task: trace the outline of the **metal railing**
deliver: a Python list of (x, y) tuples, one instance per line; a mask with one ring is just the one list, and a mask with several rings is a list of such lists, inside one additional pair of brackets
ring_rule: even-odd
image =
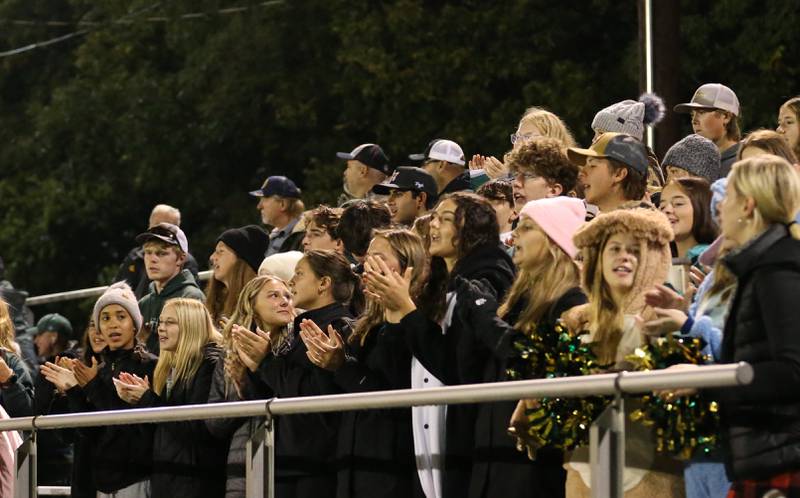
[(192, 405), (13, 418), (0, 421), (0, 431), (13, 430), (31, 431), (32, 437), (25, 442), (29, 447), (26, 459), (18, 463), (18, 482), (17, 497), (36, 497), (36, 435), (39, 430), (179, 421), (236, 417), (265, 417), (265, 422), (251, 436), (246, 449), (247, 498), (274, 498), (273, 470), (274, 466), (274, 432), (273, 417), (283, 415), (436, 405), (490, 402), (547, 397), (580, 397), (594, 395), (612, 395), (615, 399), (591, 428), (592, 497), (622, 498), (622, 472), (624, 465), (624, 422), (623, 399), (625, 395), (664, 389), (725, 387), (744, 385), (752, 383), (753, 371), (747, 363), (740, 364), (703, 366), (689, 370), (664, 370), (652, 372), (625, 372), (574, 377), (386, 391), (355, 394), (347, 394)]
[[(27, 298), (25, 304), (29, 306), (34, 306), (72, 300), (94, 297), (99, 297), (109, 286), (99, 286), (90, 288), (80, 289), (49, 294), (31, 297)], [(198, 281), (202, 281), (209, 280), (214, 272), (210, 270), (198, 272)]]

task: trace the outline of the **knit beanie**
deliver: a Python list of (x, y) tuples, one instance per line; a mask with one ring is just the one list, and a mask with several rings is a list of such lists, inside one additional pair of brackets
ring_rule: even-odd
[(217, 242), (222, 241), (235, 252), (237, 256), (243, 260), (257, 273), (260, 265), (263, 260), (268, 249), (270, 240), (269, 235), (264, 229), (256, 225), (248, 225), (238, 228), (233, 228), (225, 231), (218, 237)]
[(572, 239), (575, 233), (585, 222), (586, 214), (585, 204), (582, 200), (569, 197), (559, 196), (552, 198), (548, 198), (530, 201), (521, 210), (520, 215), (525, 215), (531, 218), (546, 234), (555, 243), (573, 260), (578, 252)]
[(262, 276), (266, 275), (278, 277), (287, 282), (293, 277), (295, 268), (300, 259), (303, 257), (303, 253), (299, 251), (288, 251), (286, 252), (273, 254), (265, 258), (258, 269), (258, 275)]
[(710, 204), (710, 209), (712, 216), (712, 218), (718, 226), (720, 225), (719, 214), (719, 205), (724, 199), (726, 195), (727, 182), (728, 180), (726, 176), (713, 182), (710, 187), (712, 194), (712, 198)]
[(622, 308), (625, 313), (639, 313), (644, 307), (644, 293), (655, 285), (666, 281), (671, 262), (669, 242), (673, 239), (673, 232), (667, 217), (661, 212), (651, 209), (637, 207), (630, 209), (620, 209), (600, 214), (593, 220), (583, 225), (574, 236), (574, 243), (583, 253), (582, 282), (586, 291), (590, 292), (594, 285), (603, 245), (612, 235), (620, 233), (631, 233), (641, 244), (634, 284)]
[(665, 114), (665, 107), (661, 98), (654, 94), (647, 93), (640, 96), (638, 101), (626, 100), (613, 104), (600, 111), (595, 115), (591, 126), (594, 131), (625, 133), (643, 141), (645, 125), (654, 125), (661, 121)]
[(122, 306), (127, 311), (134, 323), (135, 332), (141, 329), (143, 320), (136, 297), (127, 283), (123, 282), (117, 282), (108, 287), (106, 290), (96, 302), (93, 309), (92, 318), (99, 330), (99, 316), (102, 309), (110, 305), (115, 304)]
[(675, 143), (667, 152), (662, 162), (663, 167), (674, 166), (683, 169), (695, 176), (703, 177), (711, 183), (721, 177), (720, 154), (719, 150), (713, 142), (697, 134), (692, 134)]

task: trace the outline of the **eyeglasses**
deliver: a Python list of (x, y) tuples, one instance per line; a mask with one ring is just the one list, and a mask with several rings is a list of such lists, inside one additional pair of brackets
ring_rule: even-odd
[(519, 141), (524, 143), (534, 138), (534, 134), (530, 133), (523, 134), (513, 133), (510, 136), (510, 141), (513, 146)]

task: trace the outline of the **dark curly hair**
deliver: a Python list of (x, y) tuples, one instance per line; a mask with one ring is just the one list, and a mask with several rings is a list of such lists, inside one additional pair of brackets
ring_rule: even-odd
[[(475, 249), (488, 244), (499, 245), (499, 227), (494, 208), (486, 199), (474, 193), (462, 191), (450, 194), (442, 198), (439, 202), (452, 201), (456, 204), (456, 209), (454, 214), (457, 237), (453, 242), (457, 253), (457, 264), (469, 256)], [(430, 275), (420, 297), (421, 308), (424, 314), (435, 321), (439, 321), (444, 314), (446, 297), (450, 276), (443, 258), (434, 255), (430, 263)]]
[(502, 201), (508, 203), (512, 208), (514, 207), (513, 190), (511, 182), (501, 179), (495, 179), (484, 184), (475, 192), (479, 195), (491, 201)]
[(346, 250), (355, 256), (362, 257), (366, 254), (369, 244), (372, 238), (373, 230), (387, 228), (391, 225), (391, 213), (386, 205), (376, 201), (359, 199), (349, 203), (342, 213), (337, 231), (337, 238), (341, 240)]
[(341, 215), (341, 210), (333, 208), (323, 204), (313, 210), (306, 213), (306, 223), (312, 222), (318, 227), (325, 230), (332, 239), (339, 240), (338, 231)]
[(508, 156), (508, 166), (511, 174), (530, 173), (543, 178), (550, 184), (559, 184), (562, 188), (562, 195), (566, 195), (575, 189), (577, 183), (579, 168), (570, 162), (567, 156), (562, 142), (554, 138), (548, 137), (536, 137)]

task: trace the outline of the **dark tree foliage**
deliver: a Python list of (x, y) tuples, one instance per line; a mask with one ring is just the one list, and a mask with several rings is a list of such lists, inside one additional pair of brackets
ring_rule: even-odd
[[(480, 153), (501, 156), (509, 148), (508, 137), (526, 106), (541, 105), (564, 117), (581, 143), (588, 144), (592, 115), (603, 106), (638, 95), (637, 3), (602, 0), (555, 2), (547, 0), (467, 1), (286, 0), (273, 2), (225, 0), (0, 0), (0, 51), (84, 29), (88, 32), (63, 43), (0, 59), (0, 250), (14, 284), (38, 294), (105, 284), (146, 223), (151, 206), (162, 201), (181, 208), (192, 252), (203, 265), (221, 230), (259, 221), (254, 199), (246, 195), (271, 174), (286, 174), (302, 185), (307, 205), (334, 201), (341, 188), (342, 165), (334, 154), (370, 140), (382, 144), (396, 165), (403, 164), (407, 154), (420, 151), (432, 137), (449, 137), (463, 144), (466, 154)], [(795, 91), (797, 50), (793, 35), (797, 14), (788, 3), (724, 0), (683, 3), (681, 81), (688, 99), (698, 83), (714, 80), (731, 84), (743, 102), (746, 127), (773, 126), (779, 103)], [(11, 24), (12, 19), (91, 21), (97, 25), (52, 26)], [(80, 322), (91, 303), (52, 306)], [(250, 5), (247, 12), (227, 14), (219, 10)], [(203, 17), (180, 18), (190, 12), (206, 12)]]

